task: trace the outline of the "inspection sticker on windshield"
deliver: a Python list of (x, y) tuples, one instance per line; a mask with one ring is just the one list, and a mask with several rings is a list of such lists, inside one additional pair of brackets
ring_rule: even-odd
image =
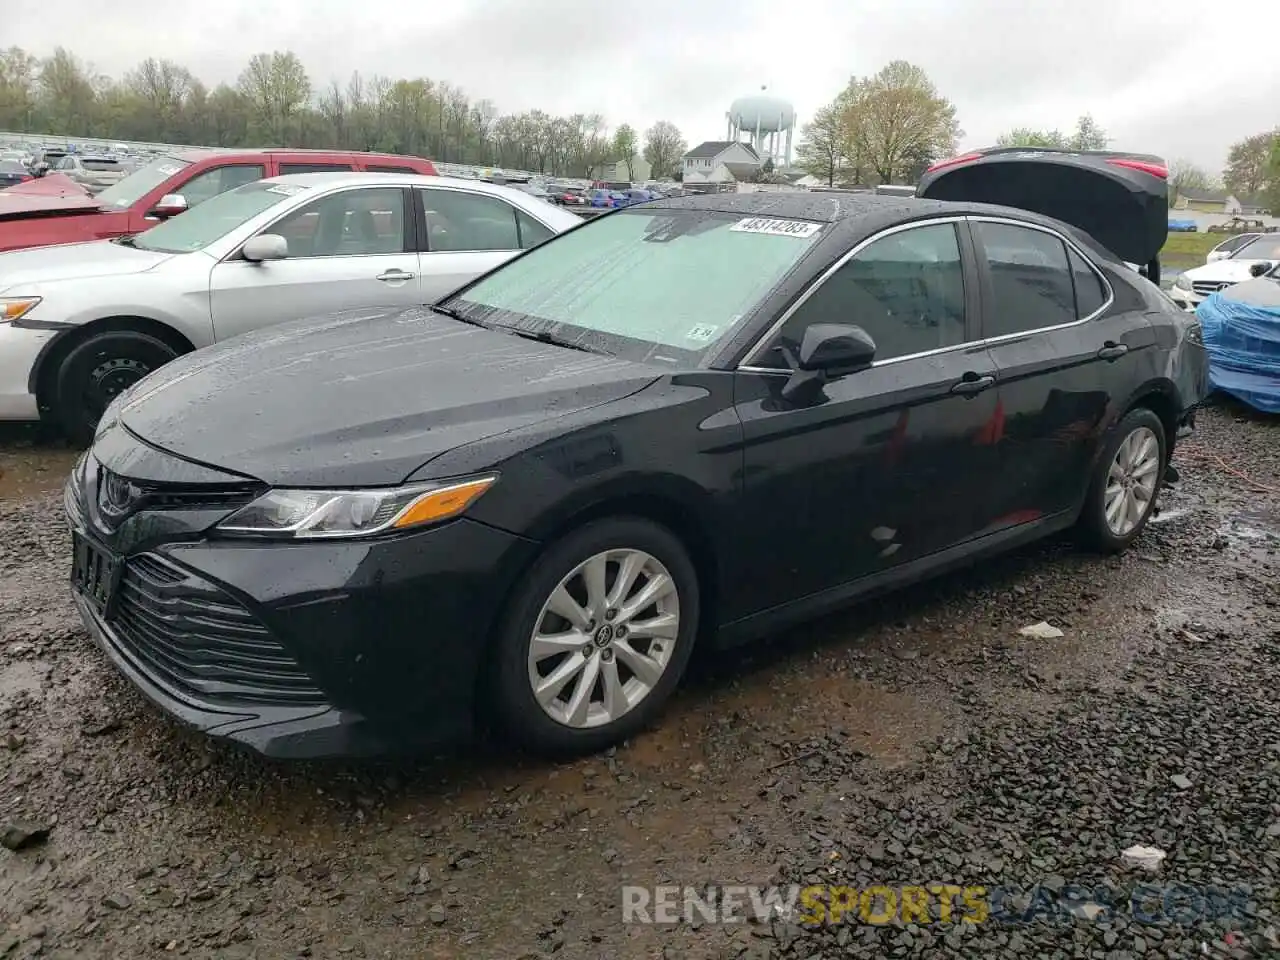
[(266, 188), (265, 192), (269, 192), (286, 196), (293, 196), (303, 191), (305, 188), (299, 186), (283, 184), (278, 184)]
[(718, 329), (715, 325), (699, 324), (690, 329), (686, 334), (686, 339), (698, 341), (708, 341), (714, 339)]
[(749, 232), (753, 233), (808, 238), (812, 236), (821, 229), (821, 224), (803, 221), (795, 221), (761, 217), (742, 219), (730, 228), (730, 232)]

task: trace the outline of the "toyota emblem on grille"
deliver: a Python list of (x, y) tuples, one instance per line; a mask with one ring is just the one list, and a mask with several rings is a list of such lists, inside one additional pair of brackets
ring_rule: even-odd
[(126, 479), (109, 471), (103, 470), (100, 475), (99, 492), (99, 508), (101, 513), (114, 519), (122, 518), (131, 512), (143, 492), (135, 485)]

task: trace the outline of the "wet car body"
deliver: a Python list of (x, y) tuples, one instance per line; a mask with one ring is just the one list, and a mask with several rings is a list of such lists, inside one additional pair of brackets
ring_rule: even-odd
[[(1107, 431), (1138, 402), (1155, 411), (1172, 436), (1205, 392), (1205, 368), (1190, 318), (1113, 255), (1057, 221), (1004, 207), (917, 199), (753, 194), (659, 200), (596, 222), (620, 228), (627, 217), (759, 218), (808, 223), (817, 237), (807, 255), (695, 364), (592, 353), (424, 310), (362, 314), (289, 324), (178, 359), (136, 386), (106, 413), (96, 442), (66, 487), (67, 512), (79, 540), (94, 544), (107, 572), (75, 597), (86, 622), (119, 668), (152, 699), (186, 722), (273, 755), (300, 757), (433, 744), (467, 735), (478, 712), (511, 596), (566, 533), (596, 517), (636, 516), (678, 532), (698, 570), (700, 643), (730, 646), (859, 598), (1075, 524)], [(771, 346), (787, 317), (855, 252), (894, 233), (921, 227), (953, 231), (964, 253), (964, 344), (875, 363), (853, 375), (824, 381), (798, 399)], [(269, 490), (295, 487), (343, 489), (450, 483), (478, 476), (498, 478), (462, 515), (402, 535), (297, 543), (219, 535), (215, 527)], [(1018, 225), (1052, 237), (1085, 258), (1110, 293), (1104, 307), (1061, 327), (1025, 336), (985, 337), (991, 290), (972, 229), (981, 224)], [(445, 302), (465, 303), (472, 283)]]

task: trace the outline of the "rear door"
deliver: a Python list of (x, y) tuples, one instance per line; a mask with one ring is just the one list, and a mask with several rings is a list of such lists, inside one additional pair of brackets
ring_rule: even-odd
[(531, 215), (498, 197), (462, 188), (431, 187), (414, 189), (422, 277), (421, 292), (424, 302), (435, 302), (475, 277), (498, 266), (518, 253), (550, 238), (555, 232)]
[(1044, 226), (996, 217), (970, 217), (969, 223), (982, 277), (982, 335), (998, 373), (996, 442), (1002, 464), (991, 492), (1000, 508), (996, 526), (1010, 526), (1075, 509), (1083, 493), (1095, 452), (1116, 409), (1146, 377), (1143, 370), (1153, 354), (1156, 339), (1140, 308), (1131, 312), (1118, 305), (1111, 283), (1083, 250), (1061, 234)]
[(290, 245), (287, 259), (252, 264), (235, 255), (214, 267), (211, 280), (211, 304), (216, 340), (287, 320), (365, 307), (408, 307), (421, 303), (418, 260), (408, 189), (391, 186), (356, 187), (325, 195), (289, 213), (260, 232), (284, 235)]

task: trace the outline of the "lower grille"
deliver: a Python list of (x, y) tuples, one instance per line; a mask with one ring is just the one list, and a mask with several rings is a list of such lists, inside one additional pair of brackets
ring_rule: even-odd
[(325, 696), (300, 666), (249, 610), (216, 586), (152, 553), (129, 558), (120, 584), (113, 630), (123, 646), (162, 680), (200, 700), (225, 703), (309, 705), (325, 703)]

